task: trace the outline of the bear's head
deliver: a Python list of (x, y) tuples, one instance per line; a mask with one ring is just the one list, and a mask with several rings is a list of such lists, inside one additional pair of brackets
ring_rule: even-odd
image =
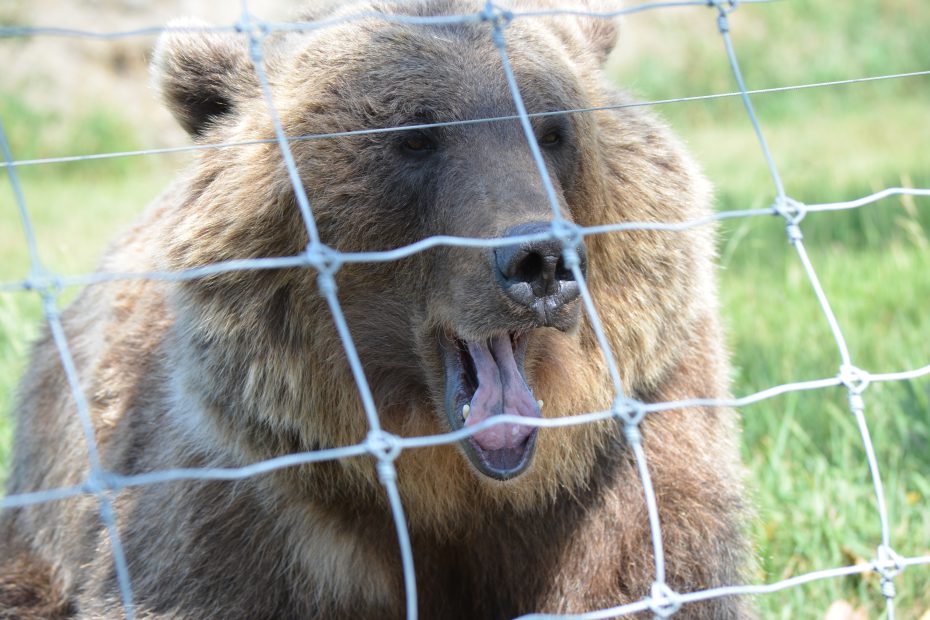
[[(391, 261), (344, 259), (332, 265), (337, 296), (385, 429), (404, 436), (426, 435), (472, 426), (498, 414), (553, 417), (609, 409), (615, 393), (589, 319), (583, 310), (577, 274), (585, 276), (629, 394), (646, 398), (655, 389), (708, 309), (712, 244), (707, 231), (675, 234), (641, 231), (560, 239), (549, 234), (555, 214), (570, 225), (682, 220), (703, 214), (708, 195), (704, 183), (663, 127), (645, 112), (627, 108), (589, 111), (621, 102), (601, 77), (601, 66), (614, 43), (617, 28), (611, 20), (567, 15), (521, 16), (508, 23), (480, 18), (485, 5), (462, 0), (356, 4), (321, 16), (326, 26), (264, 35), (258, 48), (243, 34), (178, 31), (164, 35), (154, 62), (158, 86), (177, 119), (194, 138), (207, 143), (247, 143), (204, 151), (179, 194), (165, 246), (166, 266), (179, 270), (224, 260), (300, 255), (317, 230), (322, 247), (353, 253), (396, 249), (437, 236), (505, 240), (491, 248), (441, 242)], [(214, 426), (250, 459), (360, 442), (369, 430), (343, 345), (313, 268), (220, 273), (178, 285), (177, 367), (184, 385)], [(407, 450), (398, 460), (399, 481), (413, 513), (447, 511), (478, 496), (527, 506), (565, 486), (584, 484), (600, 449), (619, 435), (611, 423), (556, 430), (504, 424), (488, 428), (459, 443), (463, 454), (448, 446)], [(312, 213), (312, 227), (304, 219), (274, 132), (256, 59), (267, 75), (268, 87)], [(311, 468), (305, 479), (339, 478), (377, 493), (373, 467), (358, 460)], [(521, 124), (498, 44), (500, 40), (529, 117), (529, 130)], [(414, 22), (424, 16), (470, 16), (427, 24)], [(548, 179), (547, 186), (527, 138), (534, 140)], [(405, 19), (360, 16), (371, 11)]]

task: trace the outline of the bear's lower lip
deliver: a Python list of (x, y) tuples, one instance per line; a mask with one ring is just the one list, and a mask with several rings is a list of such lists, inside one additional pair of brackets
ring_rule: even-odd
[[(527, 339), (527, 333), (514, 333), (498, 335), (477, 341), (468, 341), (446, 332), (439, 338), (445, 370), (445, 406), (447, 418), (453, 430), (475, 426), (496, 415), (507, 414), (533, 418), (541, 417), (539, 406), (525, 380), (524, 361)], [(526, 425), (504, 423), (485, 428), (461, 442), (464, 452), (475, 467), (484, 475), (499, 480), (507, 480), (520, 474), (529, 466), (534, 452), (537, 429)]]

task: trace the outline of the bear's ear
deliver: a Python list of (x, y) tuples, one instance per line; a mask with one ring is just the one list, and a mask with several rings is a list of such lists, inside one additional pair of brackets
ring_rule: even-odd
[(208, 25), (196, 20), (186, 19), (169, 23), (169, 30), (161, 35), (153, 55), (152, 70), (154, 84), (172, 113), (184, 129), (193, 137), (199, 137), (217, 120), (233, 112), (238, 102), (258, 90), (258, 83), (248, 51), (247, 39), (236, 34), (204, 31)]
[(580, 20), (582, 29), (584, 31), (589, 47), (596, 56), (601, 64), (603, 64), (616, 45), (619, 32), (619, 21), (615, 18), (603, 18), (583, 17), (578, 19)]
[[(559, 15), (554, 18), (554, 28), (569, 45), (578, 47), (592, 54), (598, 63), (603, 64), (616, 44), (619, 31), (619, 19), (614, 17), (590, 16), (579, 14), (569, 18)], [(530, 0), (530, 5), (535, 9), (541, 4), (543, 8), (553, 10), (571, 10), (583, 13), (608, 14), (616, 11), (619, 3), (615, 0)]]

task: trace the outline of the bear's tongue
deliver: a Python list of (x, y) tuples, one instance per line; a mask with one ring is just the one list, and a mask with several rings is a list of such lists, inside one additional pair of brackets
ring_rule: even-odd
[[(539, 407), (524, 379), (514, 356), (510, 336), (504, 335), (480, 342), (468, 342), (467, 347), (474, 364), (477, 386), (469, 405), (470, 409), (464, 424), (465, 428), (472, 427), (495, 415), (508, 414), (529, 417), (540, 417)], [(510, 424), (500, 424), (477, 432), (472, 439), (484, 451), (512, 450), (523, 446), (534, 429), (529, 426)]]

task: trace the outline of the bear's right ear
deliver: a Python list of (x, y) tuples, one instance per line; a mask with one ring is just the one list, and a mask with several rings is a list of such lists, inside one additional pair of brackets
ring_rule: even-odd
[(603, 64), (616, 45), (619, 31), (619, 22), (617, 19), (595, 18), (586, 18), (581, 21), (581, 27), (585, 34), (589, 49), (591, 49), (600, 63)]
[(203, 29), (209, 25), (196, 20), (187, 19), (170, 23), (170, 29), (161, 35), (154, 53), (151, 67), (155, 86), (179, 123), (192, 137), (199, 137), (217, 120), (233, 112), (238, 101), (257, 91), (259, 86), (249, 54), (247, 40), (242, 36), (231, 33), (210, 32)]
[[(584, 13), (607, 14), (614, 12), (619, 4), (618, 0), (518, 0), (518, 5), (532, 11), (540, 9), (556, 11), (556, 15), (552, 20), (553, 31), (575, 50), (589, 53), (601, 66), (616, 45), (619, 31), (619, 19), (592, 15), (584, 15)], [(567, 18), (558, 12), (567, 10), (571, 13)], [(579, 14), (571, 15), (572, 11)]]

